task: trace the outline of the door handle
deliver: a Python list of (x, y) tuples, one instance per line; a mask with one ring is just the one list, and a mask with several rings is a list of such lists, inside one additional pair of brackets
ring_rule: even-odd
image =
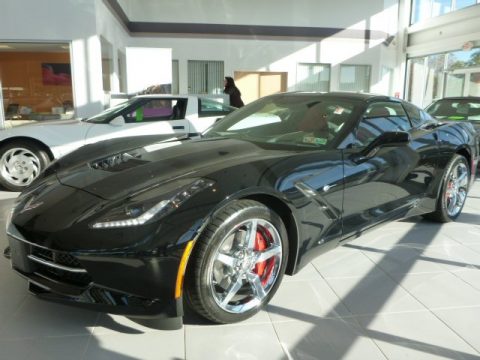
[(173, 126), (172, 128), (175, 130), (183, 130), (186, 128), (183, 126)]

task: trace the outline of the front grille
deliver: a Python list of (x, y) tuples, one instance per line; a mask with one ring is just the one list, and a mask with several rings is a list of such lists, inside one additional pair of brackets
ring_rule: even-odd
[(149, 299), (143, 298), (132, 295), (123, 294), (96, 287), (93, 287), (89, 289), (88, 293), (90, 297), (90, 300), (98, 304), (108, 305), (115, 306), (123, 306), (146, 307), (150, 306), (156, 301)]
[(32, 251), (32, 255), (36, 256), (45, 260), (61, 265), (69, 267), (81, 269), (82, 267), (81, 263), (74, 257), (68, 254), (63, 253), (54, 251), (33, 246)]
[(75, 273), (59, 269), (43, 264), (37, 263), (35, 273), (38, 275), (51, 280), (67, 283), (74, 285), (83, 286), (87, 286), (92, 280), (88, 273)]
[(66, 253), (44, 249), (36, 246), (32, 246), (30, 259), (35, 263), (35, 273), (40, 276), (55, 281), (67, 283), (79, 286), (86, 286), (92, 282), (92, 278), (86, 271), (75, 257)]

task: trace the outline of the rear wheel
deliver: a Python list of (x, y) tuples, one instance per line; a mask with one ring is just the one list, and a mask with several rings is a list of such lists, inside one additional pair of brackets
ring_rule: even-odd
[(8, 190), (13, 191), (21, 191), (38, 177), (46, 167), (49, 161), (48, 155), (35, 144), (25, 141), (20, 141), (7, 144), (0, 148), (0, 184)]
[(467, 160), (462, 156), (457, 154), (449, 161), (442, 183), (442, 187), (437, 200), (436, 211), (425, 215), (426, 218), (440, 222), (449, 222), (455, 220), (460, 214), (466, 201), (470, 179), (470, 173)]
[(202, 316), (216, 323), (229, 323), (241, 321), (254, 315), (271, 299), (279, 285), (285, 269), (288, 250), (287, 234), (284, 224), (279, 216), (261, 203), (249, 200), (234, 201), (216, 215), (203, 232), (194, 248), (186, 282), (186, 298), (191, 307)]

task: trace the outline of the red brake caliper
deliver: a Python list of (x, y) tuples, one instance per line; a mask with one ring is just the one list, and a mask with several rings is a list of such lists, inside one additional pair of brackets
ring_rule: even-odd
[[(260, 262), (255, 265), (254, 271), (259, 277), (261, 279), (262, 285), (266, 284), (270, 277), (275, 263), (275, 258), (271, 258), (265, 261)], [(267, 241), (264, 236), (260, 231), (257, 231), (256, 236), (254, 249), (257, 251), (261, 251), (265, 250), (268, 246)]]

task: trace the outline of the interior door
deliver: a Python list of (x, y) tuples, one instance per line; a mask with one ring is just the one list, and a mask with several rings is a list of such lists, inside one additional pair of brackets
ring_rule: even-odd
[(287, 91), (287, 79), (288, 73), (284, 72), (253, 72), (235, 71), (234, 75), (236, 84), (242, 94), (242, 98), (245, 104), (249, 103), (262, 97), (273, 94)]
[[(412, 214), (420, 207), (431, 182), (435, 168), (434, 160), (437, 147), (434, 136), (413, 128), (403, 108), (399, 102), (377, 102), (368, 107), (358, 126), (355, 136), (357, 143), (354, 147), (345, 151), (345, 186), (343, 224), (344, 230), (344, 237), (348, 237), (388, 218), (396, 218)], [(377, 151), (359, 162), (354, 156), (362, 149), (383, 133), (392, 131), (407, 131), (412, 135), (412, 139), (408, 144), (397, 146), (379, 147)]]
[(146, 135), (165, 134), (180, 135), (189, 133), (189, 124), (185, 117), (185, 112), (187, 104), (187, 99), (164, 99), (152, 98), (138, 103), (137, 107), (118, 117), (105, 124), (95, 124), (88, 132), (86, 136), (88, 143), (119, 137), (139, 136)]

